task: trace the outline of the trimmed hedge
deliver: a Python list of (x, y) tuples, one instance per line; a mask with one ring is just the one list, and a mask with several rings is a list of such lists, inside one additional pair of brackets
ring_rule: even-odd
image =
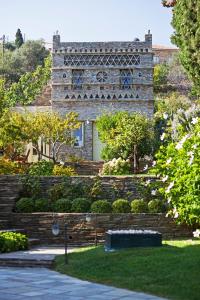
[(72, 205), (72, 212), (81, 213), (89, 212), (90, 210), (91, 203), (90, 200), (89, 200), (85, 198), (77, 198), (73, 200)]
[(16, 211), (22, 213), (30, 213), (34, 212), (34, 200), (31, 198), (21, 198), (21, 199), (17, 201), (16, 206)]
[(118, 199), (114, 201), (112, 205), (113, 212), (116, 213), (130, 213), (131, 211), (131, 207), (129, 201), (124, 199)]
[(161, 200), (157, 199), (152, 199), (154, 200), (149, 201), (148, 205), (148, 209), (150, 213), (159, 213), (164, 212), (164, 206)]
[(28, 249), (28, 238), (24, 234), (12, 232), (1, 232), (0, 235), (0, 251), (1, 253), (6, 252), (16, 251), (20, 250), (24, 250)]
[(100, 200), (93, 202), (93, 204), (91, 206), (91, 212), (94, 213), (111, 213), (112, 211), (112, 207), (111, 203), (106, 200)]
[(142, 199), (136, 199), (132, 201), (131, 204), (131, 212), (134, 213), (144, 213), (148, 212), (148, 206), (146, 201)]
[(72, 201), (68, 199), (63, 198), (58, 200), (53, 204), (53, 210), (56, 212), (61, 212), (66, 213), (64, 212), (68, 213), (71, 212), (72, 206)]

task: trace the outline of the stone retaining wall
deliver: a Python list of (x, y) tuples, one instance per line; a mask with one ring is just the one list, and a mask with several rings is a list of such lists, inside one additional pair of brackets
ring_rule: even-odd
[[(31, 238), (39, 238), (42, 243), (52, 244), (53, 243), (58, 244), (63, 243), (64, 233), (64, 225), (66, 222), (68, 229), (69, 243), (73, 245), (94, 243), (95, 239), (95, 230), (97, 233), (97, 238), (98, 242), (103, 242), (105, 233), (108, 229), (147, 229), (156, 230), (162, 233), (164, 238), (191, 237), (191, 232), (188, 227), (176, 225), (171, 218), (166, 218), (164, 214), (91, 214), (91, 222), (86, 221), (86, 214), (72, 214), (65, 213), (59, 214), (45, 213), (23, 214), (19, 214), (13, 213), (11, 217), (13, 226), (16, 228), (23, 228)], [(51, 228), (53, 221), (57, 221), (59, 223), (61, 231), (59, 236), (55, 237), (52, 235)]]

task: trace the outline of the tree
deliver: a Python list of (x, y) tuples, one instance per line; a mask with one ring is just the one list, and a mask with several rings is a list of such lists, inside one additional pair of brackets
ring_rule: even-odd
[(49, 57), (45, 59), (45, 63), (44, 67), (38, 66), (34, 72), (25, 73), (25, 74), (21, 76), (19, 82), (13, 83), (10, 87), (6, 88), (5, 80), (0, 80), (0, 117), (4, 110), (7, 108), (13, 107), (17, 104), (21, 104), (26, 105), (31, 103), (35, 100), (36, 96), (40, 94), (44, 85), (46, 85), (50, 78), (51, 68), (51, 58)]
[(97, 129), (98, 129), (101, 141), (107, 145), (103, 148), (102, 157), (106, 159), (111, 159), (121, 157), (125, 159), (130, 159), (134, 169), (134, 172), (138, 171), (139, 165), (139, 159), (145, 156), (144, 155), (152, 153), (153, 149), (152, 145), (153, 139), (153, 122), (142, 114), (136, 113), (118, 112), (114, 114), (105, 114), (97, 119)]
[[(0, 120), (0, 146), (11, 160), (15, 160), (19, 155), (23, 155), (25, 150), (25, 145), (31, 142), (33, 146), (37, 152), (39, 161), (42, 157), (46, 157), (50, 159), (55, 163), (58, 161), (61, 148), (65, 145), (72, 145), (74, 140), (72, 136), (72, 130), (79, 128), (80, 124), (77, 120), (77, 115), (74, 113), (68, 113), (64, 119), (56, 113), (33, 113), (27, 112), (23, 113), (13, 112), (7, 112)], [(49, 155), (42, 153), (40, 145), (40, 138), (46, 144), (48, 144), (50, 148), (50, 152)]]
[(199, 25), (200, 21), (200, 4), (199, 0), (180, 0), (178, 1), (165, 1), (162, 3), (166, 6), (173, 6), (173, 14), (172, 25), (175, 31), (172, 37), (172, 42), (178, 46), (180, 50), (180, 59), (183, 66), (187, 72), (194, 85), (193, 91), (198, 97), (200, 94), (200, 46), (199, 48), (200, 40), (200, 29)]
[(18, 82), (20, 77), (27, 72), (32, 72), (36, 70), (37, 66), (44, 66), (45, 60), (49, 55), (49, 50), (45, 49), (43, 40), (39, 40), (37, 41), (28, 41), (19, 48), (18, 47), (15, 51), (12, 47), (12, 43), (7, 44), (10, 46), (5, 47), (4, 55), (4, 59), (2, 59), (2, 52), (0, 52), (0, 75), (4, 73), (4, 77), (6, 80), (6, 84), (9, 85), (14, 82)]
[(153, 82), (154, 84), (154, 91), (158, 91), (157, 92), (161, 90), (162, 86), (167, 84), (167, 77), (169, 72), (169, 68), (167, 64), (157, 64), (154, 68)]
[(24, 42), (22, 34), (20, 29), (18, 29), (16, 33), (16, 35), (15, 44), (17, 48), (20, 48)]
[(31, 40), (29, 40), (25, 43), (18, 49), (13, 53), (12, 64), (14, 64), (16, 60), (19, 60), (20, 62), (21, 73), (30, 72), (34, 71), (38, 65), (43, 66), (44, 64), (45, 58), (49, 56), (49, 52), (44, 46), (44, 41), (42, 40), (35, 40), (37, 41)]

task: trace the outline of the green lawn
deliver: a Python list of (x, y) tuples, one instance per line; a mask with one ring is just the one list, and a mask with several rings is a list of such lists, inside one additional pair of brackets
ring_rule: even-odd
[(192, 300), (200, 300), (200, 240), (179, 240), (177, 241), (163, 241), (163, 247), (157, 248), (137, 248), (108, 253), (104, 252), (103, 246), (96, 247), (84, 248), (80, 249), (73, 253), (69, 254), (69, 264), (64, 266), (64, 256), (57, 256), (55, 264), (55, 270), (79, 278), (91, 281), (128, 289), (136, 291), (140, 291), (160, 296), (166, 297), (169, 299)]

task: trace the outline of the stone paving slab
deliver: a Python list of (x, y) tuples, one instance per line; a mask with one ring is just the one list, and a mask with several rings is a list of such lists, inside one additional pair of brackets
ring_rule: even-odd
[(4, 268), (0, 267), (0, 300), (72, 300), (165, 300), (155, 296), (134, 292), (128, 290), (115, 288), (113, 287), (81, 280), (55, 272), (45, 268), (16, 268), (6, 267)]
[[(12, 252), (8, 253), (4, 253), (0, 254), (0, 259), (13, 259), (32, 260), (42, 260), (53, 261), (56, 255), (60, 255), (64, 254), (64, 247), (56, 247), (42, 246), (38, 246), (36, 247), (31, 248), (33, 249), (28, 250)], [(68, 251), (69, 253), (73, 251), (73, 250), (71, 247)]]

